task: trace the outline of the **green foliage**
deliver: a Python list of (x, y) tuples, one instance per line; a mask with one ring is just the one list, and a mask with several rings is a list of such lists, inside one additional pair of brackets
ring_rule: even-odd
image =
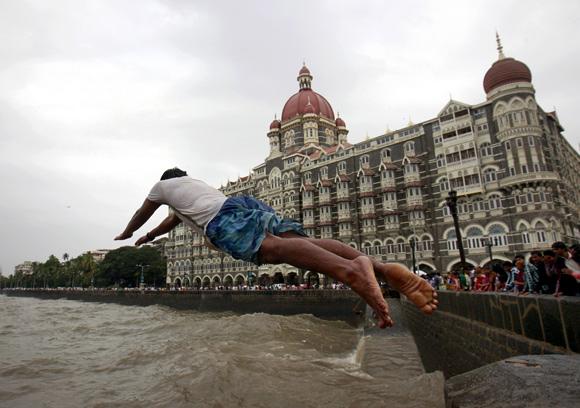
[(123, 247), (109, 252), (104, 259), (99, 265), (99, 269), (96, 280), (99, 286), (110, 286), (114, 285), (128, 287), (135, 287), (139, 285), (141, 269), (138, 265), (149, 265), (143, 267), (144, 281), (147, 286), (163, 286), (166, 273), (166, 264), (165, 260), (155, 248), (149, 246), (139, 247)]
[(101, 263), (97, 264), (89, 252), (72, 259), (68, 254), (64, 254), (62, 264), (56, 256), (51, 255), (45, 263), (33, 262), (33, 269), (31, 274), (25, 275), (19, 272), (8, 277), (0, 276), (0, 287), (52, 288), (61, 287), (108, 287), (112, 286), (131, 287), (138, 286), (142, 269), (136, 265), (149, 265), (143, 268), (145, 286), (164, 286), (166, 271), (166, 259), (154, 248), (149, 246), (139, 247), (123, 247), (109, 252)]

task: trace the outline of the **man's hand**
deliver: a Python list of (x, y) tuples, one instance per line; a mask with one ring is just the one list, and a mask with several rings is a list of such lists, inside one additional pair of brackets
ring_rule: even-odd
[(141, 237), (135, 242), (135, 246), (139, 246), (143, 244), (147, 243), (151, 241), (147, 235)]
[(125, 240), (132, 237), (132, 233), (122, 232), (124, 233), (119, 234), (118, 236), (113, 239), (115, 240)]

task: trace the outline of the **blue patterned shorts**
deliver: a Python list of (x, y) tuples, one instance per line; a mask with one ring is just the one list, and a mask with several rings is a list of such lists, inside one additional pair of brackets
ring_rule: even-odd
[(241, 259), (259, 265), (258, 252), (267, 232), (277, 236), (285, 232), (292, 231), (303, 236), (307, 236), (304, 232), (301, 224), (291, 219), (283, 219), (276, 215), (274, 209), (262, 202), (250, 196), (242, 196), (240, 197), (231, 197), (227, 199), (218, 213), (206, 227), (206, 235), (210, 242), (219, 249), (231, 255), (236, 259)]

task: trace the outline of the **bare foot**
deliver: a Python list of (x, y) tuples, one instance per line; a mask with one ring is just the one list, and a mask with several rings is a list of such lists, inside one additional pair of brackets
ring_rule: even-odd
[(438, 300), (436, 292), (427, 281), (414, 274), (405, 267), (398, 264), (380, 264), (380, 268), (375, 266), (375, 268), (395, 290), (404, 295), (421, 310), (424, 314), (430, 314), (437, 309)]
[(365, 256), (360, 256), (352, 261), (357, 272), (352, 274), (352, 281), (348, 284), (356, 293), (360, 295), (375, 312), (378, 320), (378, 327), (383, 328), (394, 325), (389, 313), (389, 309), (380, 289), (374, 273), (373, 265), (370, 259)]

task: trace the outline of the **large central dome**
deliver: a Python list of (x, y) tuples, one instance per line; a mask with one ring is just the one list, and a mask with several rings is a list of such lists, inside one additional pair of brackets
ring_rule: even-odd
[(532, 77), (531, 71), (529, 69), (524, 63), (513, 58), (507, 57), (504, 56), (503, 49), (499, 36), (496, 32), (496, 37), (498, 53), (498, 59), (488, 70), (485, 75), (483, 83), (485, 92), (488, 94), (494, 89), (503, 85), (519, 82), (526, 82), (531, 83)]
[(334, 120), (335, 118), (333, 110), (329, 102), (322, 96), (311, 89), (310, 85), (312, 78), (310, 72), (306, 66), (303, 66), (299, 73), (298, 80), (300, 84), (300, 90), (295, 94), (291, 96), (285, 104), (282, 113), (282, 121), (284, 122), (307, 113), (313, 113), (325, 117), (330, 120)]

